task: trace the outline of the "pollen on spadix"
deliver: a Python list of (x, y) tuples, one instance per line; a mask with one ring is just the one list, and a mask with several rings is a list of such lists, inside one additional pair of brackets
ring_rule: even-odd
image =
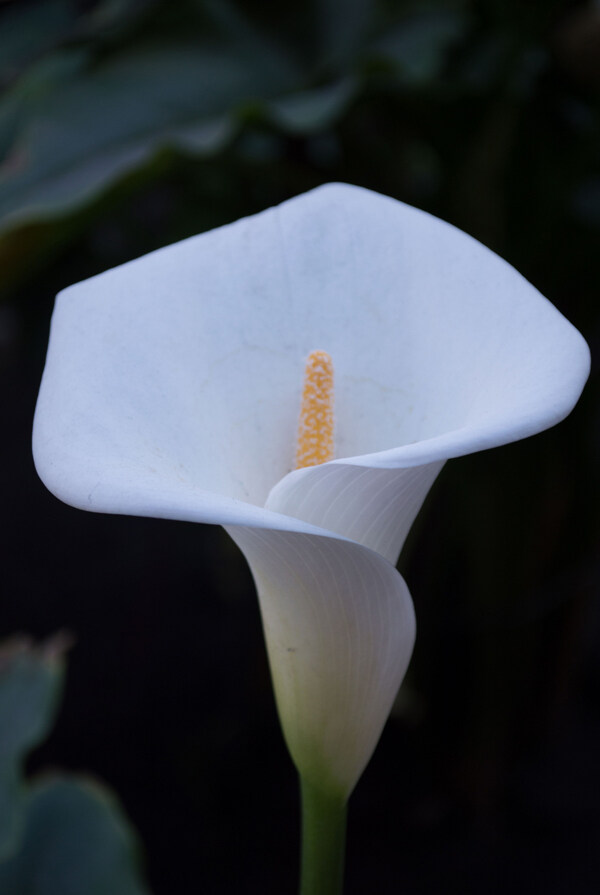
[(307, 357), (301, 404), (296, 451), (296, 469), (321, 464), (334, 458), (333, 365), (330, 355), (323, 350), (314, 350)]

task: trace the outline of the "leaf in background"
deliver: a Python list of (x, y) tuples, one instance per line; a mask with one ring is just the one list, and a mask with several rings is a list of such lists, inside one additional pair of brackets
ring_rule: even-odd
[(0, 890), (3, 895), (148, 895), (148, 889), (140, 880), (137, 840), (115, 798), (93, 781), (82, 778), (50, 778), (34, 785), (29, 796), (26, 822), (19, 852), (0, 866)]
[(89, 12), (83, 16), (77, 31), (78, 36), (90, 37), (99, 36), (109, 36), (116, 35), (136, 24), (146, 16), (152, 9), (160, 4), (160, 0), (102, 0), (93, 5)]
[(22, 68), (53, 47), (68, 34), (76, 19), (75, 4), (66, 0), (41, 0), (41, 2), (24, 4), (16, 4), (0, 10), (0, 86), (14, 78)]
[(310, 134), (328, 127), (340, 116), (344, 113), (358, 92), (359, 85), (356, 79), (350, 77), (312, 90), (302, 91), (267, 103), (265, 109), (267, 118), (282, 129), (291, 133)]
[(289, 70), (276, 79), (245, 64), (236, 54), (224, 48), (210, 49), (189, 45), (141, 49), (108, 61), (52, 93), (32, 108), (30, 118), (4, 161), (0, 178), (0, 228), (5, 231), (19, 224), (53, 217), (70, 211), (87, 202), (129, 172), (145, 164), (163, 147), (180, 147), (204, 153), (217, 150), (228, 133), (227, 122), (254, 103), (295, 87)]
[(354, 0), (350, 3), (345, 0), (316, 0), (316, 10), (319, 47), (325, 64), (336, 67), (342, 64), (357, 53), (364, 42), (373, 20), (375, 3), (371, 0)]
[(14, 846), (19, 829), (25, 802), (25, 796), (20, 774), (23, 761), (27, 753), (44, 739), (52, 723), (61, 690), (64, 670), (62, 655), (65, 645), (58, 639), (38, 648), (33, 648), (26, 640), (16, 640), (3, 645), (0, 651), (0, 858), (4, 857)]
[(459, 9), (432, 9), (416, 12), (391, 28), (373, 44), (372, 48), (377, 56), (392, 64), (397, 70), (400, 82), (412, 85), (425, 85), (438, 75), (445, 61), (447, 52), (465, 32), (467, 23), (466, 15)]
[[(88, 54), (84, 49), (60, 51), (45, 57), (31, 67), (0, 99), (0, 162), (4, 161), (25, 122), (32, 111), (40, 107), (46, 97), (70, 82), (82, 71), (88, 59)], [(0, 166), (0, 181), (2, 178), (2, 170)]]
[(292, 84), (297, 75), (297, 63), (294, 58), (295, 54), (290, 46), (285, 46), (273, 40), (265, 31), (260, 29), (232, 3), (227, 0), (203, 0), (198, 4), (218, 31), (230, 51), (253, 71), (265, 78), (282, 79)]

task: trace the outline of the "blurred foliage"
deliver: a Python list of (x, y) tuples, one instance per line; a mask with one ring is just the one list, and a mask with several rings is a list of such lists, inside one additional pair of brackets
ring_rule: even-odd
[[(4, 88), (0, 109), (0, 259), (6, 284), (30, 275), (32, 255), (39, 256), (81, 233), (81, 222), (70, 228), (64, 219), (85, 209), (99, 210), (101, 197), (137, 173), (156, 181), (185, 157), (204, 158), (220, 154), (244, 133), (264, 136), (252, 143), (257, 158), (286, 154), (285, 137), (305, 138), (305, 148), (319, 155), (319, 142), (309, 137), (327, 133), (353, 115), (362, 99), (406, 102), (425, 91), (430, 103), (453, 103), (458, 95), (493, 89), (511, 65), (512, 93), (524, 94), (544, 63), (538, 47), (505, 33), (483, 34), (478, 42), (479, 55), (459, 50), (477, 24), (473, 5), (466, 2), (381, 4), (364, 0), (350, 4), (338, 0), (286, 7), (271, 3), (243, 11), (227, 0), (176, 0), (104, 0), (86, 5), (63, 0), (35, 0), (8, 5), (0, 11), (0, 82)], [(398, 168), (422, 167), (422, 180), (435, 180), (436, 152), (429, 147), (423, 154), (417, 135), (408, 141)], [(447, 78), (451, 53), (457, 61)], [(343, 149), (329, 146), (335, 156)]]
[[(237, 791), (252, 808), (253, 772), (268, 746), (242, 749), (233, 735), (223, 751), (223, 730), (251, 731), (255, 710), (263, 721), (273, 713), (267, 677), (240, 679), (240, 669), (264, 660), (257, 627), (249, 637), (251, 584), (240, 559), (215, 532), (137, 520), (87, 519), (53, 503), (33, 477), (28, 441), (53, 294), (65, 286), (171, 242), (256, 212), (328, 180), (352, 182), (416, 205), (461, 227), (510, 261), (584, 333), (595, 357), (600, 339), (600, 2), (585, 0), (270, 0), (3, 0), (0, 7), (0, 354), (5, 375), (4, 406), (18, 406), (6, 427), (4, 475), (13, 495), (7, 536), (16, 546), (11, 604), (4, 609), (5, 624), (55, 626), (55, 610), (88, 634), (86, 652), (107, 671), (95, 626), (121, 630), (120, 648), (111, 655), (114, 692), (130, 681), (118, 717), (123, 725), (140, 712), (147, 674), (162, 697), (160, 713), (148, 694), (145, 717), (157, 749), (169, 751), (181, 785), (176, 798), (171, 777), (156, 800), (139, 766), (140, 741), (132, 734), (128, 765), (122, 741), (101, 725), (97, 761), (122, 760), (120, 787), (138, 785), (137, 823), (145, 830), (160, 892), (173, 889), (170, 847), (165, 846), (165, 816), (170, 817), (172, 841), (186, 841), (189, 869), (180, 890), (197, 884), (199, 847), (205, 874), (214, 859), (214, 891), (235, 867), (218, 849), (233, 827), (220, 819), (223, 779), (232, 778), (228, 811), (237, 810), (238, 828), (254, 829)], [(470, 837), (448, 858), (490, 856), (492, 870), (476, 888), (470, 865), (455, 890), (486, 892), (499, 888), (494, 868), (505, 867), (527, 831), (548, 843), (547, 830), (572, 831), (573, 853), (568, 885), (552, 872), (560, 847), (533, 854), (531, 875), (506, 879), (505, 891), (596, 891), (574, 882), (577, 871), (593, 864), (576, 849), (600, 835), (597, 809), (591, 807), (595, 755), (584, 761), (585, 744), (600, 742), (590, 719), (600, 701), (598, 592), (600, 576), (598, 371), (597, 366), (573, 417), (539, 438), (447, 464), (400, 560), (415, 600), (420, 632), (404, 695), (385, 738), (355, 797), (365, 867), (351, 872), (358, 891), (450, 891), (432, 832), (472, 811), (486, 843)], [(519, 768), (571, 712), (573, 744), (526, 795), (517, 780)], [(414, 882), (386, 888), (381, 853), (389, 824), (380, 807), (388, 798), (400, 805), (398, 822), (411, 843), (398, 864), (414, 868)], [(213, 712), (182, 761), (174, 732), (182, 714), (180, 664), (184, 660), (200, 706)], [(208, 804), (210, 818), (196, 837), (179, 803)], [(263, 842), (270, 855), (272, 815), (246, 848), (245, 873)], [(566, 769), (582, 775), (567, 797), (554, 789)], [(9, 771), (1, 783), (15, 812), (19, 795)], [(279, 891), (290, 875), (283, 872), (256, 891)], [(197, 601), (198, 582), (215, 597)], [(279, 810), (276, 784), (267, 812)], [(241, 891), (246, 881), (232, 877), (230, 891)], [(276, 865), (265, 853), (260, 867)]]
[[(363, 183), (440, 212), (500, 249), (514, 203), (530, 207), (516, 236), (531, 235), (532, 219), (545, 201), (548, 221), (565, 214), (575, 226), (599, 224), (598, 28), (598, 6), (563, 2), (499, 3), (470, 0), (428, 0), (424, 2), (323, 0), (285, 5), (273, 2), (234, 4), (232, 0), (20, 0), (0, 7), (0, 260), (4, 292), (30, 279), (56, 252), (79, 240), (112, 207), (122, 208), (155, 185), (190, 179), (195, 200), (230, 205), (227, 186), (217, 186), (216, 179), (254, 175), (257, 207), (332, 177)], [(286, 184), (272, 184), (263, 167), (276, 164)], [(199, 214), (195, 228), (221, 222)], [(550, 181), (555, 186), (550, 195), (541, 187)], [(540, 251), (548, 249), (539, 233)]]
[(0, 891), (5, 895), (146, 895), (148, 891), (139, 880), (135, 840), (113, 796), (102, 786), (88, 778), (53, 775), (28, 781), (23, 778), (23, 764), (27, 753), (46, 737), (54, 719), (64, 676), (64, 639), (57, 638), (36, 649), (24, 640), (16, 639), (0, 646)]
[(22, 779), (22, 765), (25, 754), (37, 745), (45, 736), (53, 720), (62, 677), (62, 664), (56, 655), (57, 651), (52, 644), (38, 656), (19, 641), (0, 648), (0, 803), (0, 859), (14, 848), (14, 841), (21, 826), (26, 799), (25, 789)]

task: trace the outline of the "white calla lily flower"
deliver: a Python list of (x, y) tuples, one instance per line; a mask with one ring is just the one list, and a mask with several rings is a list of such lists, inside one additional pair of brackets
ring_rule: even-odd
[[(41, 479), (59, 498), (81, 509), (223, 524), (245, 553), (256, 581), (280, 716), (289, 748), (304, 779), (346, 797), (373, 751), (410, 658), (415, 634), (414, 612), (406, 585), (393, 564), (432, 482), (447, 459), (524, 438), (557, 423), (573, 409), (589, 372), (589, 353), (583, 338), (562, 315), (508, 264), (456, 228), (394, 200), (357, 187), (333, 183), (257, 215), (173, 245), (66, 289), (56, 300), (48, 355), (34, 423), (34, 457)], [(315, 348), (329, 352), (335, 368), (335, 460), (294, 471), (295, 440), (305, 358)]]

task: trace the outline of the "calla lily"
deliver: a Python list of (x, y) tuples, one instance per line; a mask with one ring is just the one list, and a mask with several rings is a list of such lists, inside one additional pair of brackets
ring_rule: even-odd
[[(416, 627), (408, 588), (394, 566), (404, 540), (430, 486), (446, 460), (529, 436), (559, 422), (573, 408), (588, 374), (589, 354), (583, 338), (562, 315), (508, 264), (454, 227), (394, 200), (354, 186), (326, 185), (257, 215), (165, 248), (67, 289), (58, 297), (34, 426), (34, 457), (41, 479), (59, 498), (81, 509), (223, 524), (245, 553), (256, 581), (279, 712), (290, 751), (304, 779), (346, 798), (370, 758), (410, 659)], [(335, 365), (335, 460), (294, 471), (295, 438), (304, 360), (312, 349), (326, 349)]]

